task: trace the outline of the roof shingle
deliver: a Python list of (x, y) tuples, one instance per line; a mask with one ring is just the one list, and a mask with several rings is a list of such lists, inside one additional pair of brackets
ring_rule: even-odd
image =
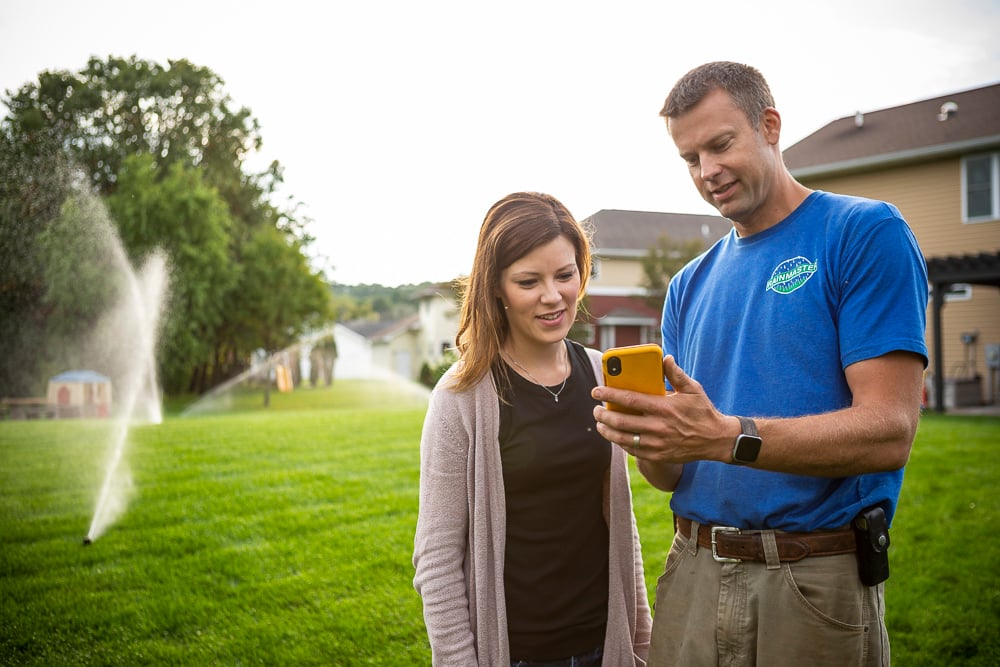
[[(785, 162), (792, 174), (798, 177), (857, 170), (894, 163), (1000, 146), (1000, 82), (990, 85), (859, 115), (860, 127), (854, 115), (833, 121), (790, 147), (783, 152)], [(947, 114), (948, 107), (958, 108)]]
[(658, 243), (660, 236), (667, 235), (677, 243), (700, 239), (706, 248), (731, 230), (731, 223), (721, 216), (604, 209), (583, 220), (594, 229), (593, 244), (596, 254), (606, 256), (624, 254), (620, 251), (644, 254)]

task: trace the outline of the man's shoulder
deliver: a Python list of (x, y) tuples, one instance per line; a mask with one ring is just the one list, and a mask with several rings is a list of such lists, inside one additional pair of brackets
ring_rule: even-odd
[(859, 196), (821, 191), (815, 191), (814, 204), (818, 210), (829, 211), (835, 211), (846, 218), (871, 220), (877, 218), (901, 218), (901, 214), (896, 206), (888, 202)]

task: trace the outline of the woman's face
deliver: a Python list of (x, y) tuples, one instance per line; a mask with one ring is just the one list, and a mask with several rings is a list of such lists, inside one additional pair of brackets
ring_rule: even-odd
[(567, 237), (559, 236), (546, 244), (538, 247), (513, 263), (501, 272), (499, 296), (505, 307), (510, 329), (507, 344), (510, 350), (524, 350), (530, 347), (541, 347), (563, 341), (575, 320), (581, 279), (576, 262), (575, 248)]

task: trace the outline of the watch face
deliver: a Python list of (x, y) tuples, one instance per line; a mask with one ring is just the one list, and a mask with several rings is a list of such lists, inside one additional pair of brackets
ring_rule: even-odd
[(746, 464), (756, 462), (762, 445), (762, 439), (757, 436), (742, 434), (737, 437), (733, 452), (733, 462), (739, 464)]

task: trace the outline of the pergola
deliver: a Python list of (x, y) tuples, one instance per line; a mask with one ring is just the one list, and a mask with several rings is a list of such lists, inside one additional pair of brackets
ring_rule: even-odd
[(1000, 289), (1000, 252), (927, 258), (928, 280), (933, 287), (934, 374), (933, 381), (934, 387), (935, 409), (940, 412), (944, 412), (944, 389), (942, 329), (941, 317), (946, 294), (951, 285), (964, 283), (968, 284), (992, 286)]

